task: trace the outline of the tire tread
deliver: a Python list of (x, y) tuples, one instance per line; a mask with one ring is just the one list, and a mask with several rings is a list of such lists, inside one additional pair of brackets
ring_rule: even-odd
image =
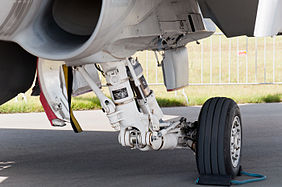
[(239, 109), (236, 103), (231, 99), (223, 97), (218, 97), (209, 99), (203, 106), (200, 113), (198, 121), (199, 122), (198, 135), (198, 139), (196, 151), (196, 159), (198, 170), (201, 175), (213, 175), (220, 176), (233, 175), (237, 173), (237, 168), (231, 171), (230, 168), (230, 162), (227, 160), (231, 158), (226, 155), (230, 154), (228, 142), (230, 141), (227, 137), (230, 132), (230, 123), (231, 117), (237, 112), (240, 117)]

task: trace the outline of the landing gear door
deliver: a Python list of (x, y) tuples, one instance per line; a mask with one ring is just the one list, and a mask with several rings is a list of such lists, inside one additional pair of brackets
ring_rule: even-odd
[[(82, 94), (87, 93), (92, 91), (88, 84), (78, 71), (73, 71), (74, 80), (73, 81), (73, 91), (72, 95), (75, 96), (81, 95)], [(98, 72), (94, 64), (89, 64), (84, 66), (85, 69), (91, 77), (95, 82), (97, 86), (101, 88), (102, 87)]]
[[(92, 91), (86, 82), (83, 78), (82, 78), (80, 74), (75, 71), (73, 71), (72, 75), (73, 79), (72, 84), (72, 89), (71, 93), (67, 93), (65, 78), (65, 73), (62, 67), (64, 63), (62, 62), (57, 62), (41, 60), (38, 63), (38, 74), (40, 85), (41, 90), (40, 99), (48, 118), (50, 122), (53, 126), (64, 126), (66, 122), (70, 123), (71, 121), (70, 114), (72, 114), (72, 110), (69, 109), (71, 104), (69, 98), (68, 100), (68, 95), (76, 96)], [(101, 87), (101, 82), (100, 82), (98, 73), (94, 65), (91, 64), (84, 67), (89, 74), (95, 81), (98, 86)], [(70, 67), (69, 69), (71, 72), (72, 70)], [(67, 79), (71, 79), (68, 76)]]
[(53, 126), (64, 126), (65, 122), (69, 122), (70, 120), (68, 100), (66, 86), (63, 72), (62, 68), (63, 62), (53, 62), (45, 60), (39, 60), (37, 68), (38, 70), (38, 76), (41, 90), (40, 99), (49, 120)]
[(179, 89), (184, 87), (188, 85), (189, 81), (189, 73), (188, 52), (185, 46), (180, 48), (167, 50), (166, 50), (164, 54), (164, 57), (162, 65), (163, 70), (164, 82), (166, 87), (168, 91), (171, 91)]

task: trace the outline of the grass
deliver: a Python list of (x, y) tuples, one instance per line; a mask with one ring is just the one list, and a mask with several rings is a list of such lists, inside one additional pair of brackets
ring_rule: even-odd
[[(171, 92), (167, 93), (164, 86), (156, 86), (152, 87), (157, 96), (158, 103), (162, 107), (187, 106), (202, 105), (208, 98), (220, 96), (221, 97), (229, 97), (233, 99), (239, 103), (263, 103), (280, 102), (282, 98), (282, 85), (247, 85), (249, 86), (241, 85), (229, 85), (225, 86), (190, 86), (184, 89), (188, 97), (189, 105), (187, 102), (181, 91), (175, 92)], [(0, 113), (16, 113), (39, 112), (44, 112), (39, 100), (39, 97), (35, 97), (27, 96), (27, 103), (20, 99), (17, 103), (14, 99), (5, 104), (0, 107)], [(99, 101), (93, 93), (89, 93), (82, 96), (76, 97), (73, 100), (72, 106), (74, 110), (87, 110), (100, 109), (101, 107)], [(105, 90), (106, 95), (108, 95), (107, 90)], [(25, 94), (28, 95), (29, 93)]]
[[(282, 82), (282, 62), (282, 53), (278, 52), (282, 50), (282, 37), (276, 37), (274, 46), (274, 38), (250, 38), (242, 37), (227, 39), (223, 36), (214, 35), (210, 38), (201, 40), (201, 46), (191, 42), (187, 45), (189, 57), (189, 83), (228, 83), (230, 78), (230, 83), (236, 83), (255, 82), (259, 83), (268, 82), (273, 82), (273, 78), (277, 82)], [(259, 103), (280, 102), (282, 97), (282, 85), (237, 85), (215, 86), (189, 86), (183, 90), (188, 97), (189, 104), (186, 100), (181, 91), (176, 92), (166, 92), (164, 85), (159, 86), (150, 86), (154, 91), (158, 101), (161, 107), (202, 105), (209, 97), (224, 96), (229, 97), (240, 103)], [(145, 76), (150, 83), (163, 83), (162, 71), (161, 68), (156, 68), (156, 60), (153, 52), (137, 52), (134, 56), (138, 58), (143, 67)], [(33, 97), (27, 96), (28, 103), (22, 101), (16, 102), (12, 100), (0, 107), (0, 113), (42, 112), (43, 110), (38, 97)], [(74, 98), (72, 105), (74, 110), (85, 110), (100, 109), (100, 105), (99, 101), (94, 94), (85, 94), (85, 95)], [(238, 56), (238, 50), (247, 50), (249, 55)], [(257, 60), (256, 62), (255, 53), (256, 42), (257, 44)], [(109, 95), (108, 90), (104, 89), (105, 94)], [(230, 68), (231, 70), (229, 75), (229, 58), (230, 60)], [(238, 69), (240, 73), (238, 78), (237, 74)], [(273, 50), (275, 45), (276, 53)], [(201, 56), (201, 50), (203, 50), (203, 54)], [(105, 79), (101, 81), (105, 84)], [(29, 90), (26, 95), (30, 94)], [(264, 43), (266, 51), (264, 51)], [(212, 50), (209, 49), (212, 45)], [(229, 47), (231, 50), (229, 54)]]
[(268, 95), (262, 98), (263, 101), (267, 103), (280, 102), (281, 100), (281, 94), (277, 94), (273, 95)]

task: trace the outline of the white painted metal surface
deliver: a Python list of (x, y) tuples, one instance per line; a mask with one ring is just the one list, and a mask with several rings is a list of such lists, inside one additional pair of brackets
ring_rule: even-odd
[(276, 35), (280, 32), (282, 32), (282, 1), (280, 0), (259, 0), (258, 10), (257, 15), (255, 28), (254, 35), (258, 37), (270, 36), (274, 36)]
[(164, 53), (163, 63), (162, 61), (163, 70), (164, 80), (167, 90), (171, 91), (182, 88), (188, 85), (189, 81), (189, 71), (188, 52), (186, 48), (186, 47), (176, 49), (168, 50)]
[[(210, 36), (215, 30), (211, 22), (206, 19), (202, 20), (198, 5), (195, 0), (179, 0), (175, 1), (163, 0), (144, 0), (140, 1), (128, 0), (117, 0), (113, 1), (103, 0), (101, 8), (96, 6), (91, 7), (93, 11), (101, 11), (94, 30), (90, 36), (86, 37), (82, 37), (74, 36), (69, 33), (60, 31), (60, 29), (69, 29), (64, 26), (52, 12), (53, 0), (39, 0), (35, 1), (29, 0), (23, 1), (13, 0), (15, 1), (5, 0), (3, 3), (7, 5), (2, 13), (0, 19), (7, 19), (12, 21), (13, 16), (18, 15), (16, 11), (11, 8), (11, 2), (14, 2), (13, 6), (19, 6), (24, 1), (23, 7), (27, 12), (19, 17), (22, 21), (13, 26), (13, 32), (9, 33), (4, 30), (0, 36), (0, 40), (7, 40), (14, 41), (18, 43), (31, 53), (42, 58), (57, 60), (65, 60), (70, 65), (75, 65), (99, 62), (104, 62), (115, 61), (129, 57), (139, 50), (152, 49), (160, 49), (183, 46), (189, 42)], [(188, 17), (189, 15), (193, 23), (189, 23)], [(58, 21), (58, 25), (54, 22), (53, 18)], [(163, 37), (160, 41), (159, 36)]]
[(41, 91), (43, 92), (46, 99), (52, 111), (53, 111), (57, 118), (63, 122), (68, 122), (70, 121), (69, 110), (67, 92), (66, 90), (64, 76), (62, 71), (62, 67), (61, 67), (63, 63), (54, 63), (47, 61), (40, 60), (38, 63), (38, 76), (40, 83)]

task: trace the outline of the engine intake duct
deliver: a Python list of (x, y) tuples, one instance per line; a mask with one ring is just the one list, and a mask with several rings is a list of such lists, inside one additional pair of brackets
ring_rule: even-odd
[(101, 13), (103, 0), (52, 0), (48, 1), (42, 1), (35, 17), (32, 22), (31, 26), (27, 30), (20, 38), (20, 42), (28, 51), (41, 57), (57, 60), (62, 60), (70, 56), (75, 56), (71, 53), (76, 53), (90, 38), (96, 29)]
[(74, 35), (81, 36), (90, 37), (91, 35), (94, 31), (100, 15), (101, 5), (102, 7), (102, 1), (100, 0), (79, 0), (81, 1), (73, 0), (54, 0), (52, 7), (52, 14), (55, 21), (58, 26), (65, 31), (69, 33)]

